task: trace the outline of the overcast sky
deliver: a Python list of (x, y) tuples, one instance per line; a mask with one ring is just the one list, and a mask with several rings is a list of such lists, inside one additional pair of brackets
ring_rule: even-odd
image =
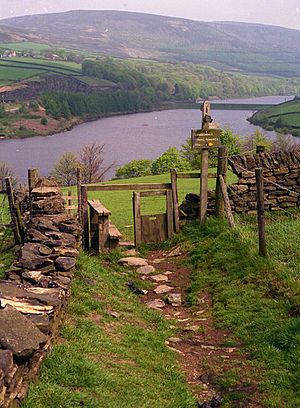
[(207, 21), (218, 20), (251, 22), (275, 25), (293, 28), (300, 29), (300, 0), (0, 0), (0, 18), (4, 18), (29, 14), (57, 12), (77, 9), (120, 10), (133, 11), (174, 16), (198, 20)]

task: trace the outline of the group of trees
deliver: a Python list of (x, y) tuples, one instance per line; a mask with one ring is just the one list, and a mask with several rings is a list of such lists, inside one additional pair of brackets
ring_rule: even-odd
[(89, 145), (84, 145), (78, 155), (72, 152), (66, 152), (60, 156), (55, 164), (51, 174), (62, 186), (70, 186), (76, 184), (77, 168), (81, 168), (82, 180), (83, 183), (94, 183), (102, 181), (109, 170), (115, 166), (115, 163), (111, 163), (105, 166), (104, 159), (104, 145), (94, 142)]

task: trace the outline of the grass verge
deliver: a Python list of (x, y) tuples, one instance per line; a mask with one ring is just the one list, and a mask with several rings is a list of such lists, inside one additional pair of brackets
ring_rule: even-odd
[[(165, 346), (165, 340), (175, 333), (170, 327), (170, 323), (157, 312), (149, 310), (126, 287), (127, 279), (134, 279), (134, 275), (118, 266), (113, 260), (119, 258), (117, 254), (110, 257), (112, 269), (104, 269), (99, 258), (81, 254), (77, 276), (72, 285), (72, 294), (66, 322), (62, 328), (59, 342), (55, 345), (51, 354), (43, 364), (39, 384), (31, 385), (28, 397), (22, 405), (23, 408), (72, 408), (77, 407), (98, 408), (127, 408), (131, 407), (156, 408), (190, 408), (195, 407), (195, 400), (188, 390), (186, 383), (176, 364), (176, 355)], [(117, 319), (111, 316), (111, 311), (118, 312)]]
[[(268, 258), (263, 258), (258, 255), (255, 219), (250, 217), (239, 218), (236, 230), (230, 230), (225, 222), (211, 218), (203, 228), (196, 225), (187, 226), (183, 235), (178, 239), (191, 249), (188, 262), (193, 266), (192, 278), (187, 297), (190, 307), (196, 307), (201, 292), (208, 291), (212, 294), (214, 319), (218, 327), (229, 329), (242, 343), (261, 378), (260, 388), (265, 396), (262, 406), (275, 408), (280, 407), (292, 408), (300, 406), (300, 306), (299, 257), (300, 229), (299, 212), (289, 212), (291, 213), (269, 216), (267, 228)], [(220, 384), (223, 392), (227, 386)], [(241, 375), (246, 375), (242, 370)]]

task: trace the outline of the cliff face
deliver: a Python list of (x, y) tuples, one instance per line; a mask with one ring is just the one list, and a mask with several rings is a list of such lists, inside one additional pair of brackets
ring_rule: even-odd
[(44, 75), (39, 81), (35, 80), (22, 82), (19, 87), (13, 86), (0, 88), (0, 100), (4, 102), (21, 102), (27, 100), (37, 99), (41, 93), (51, 91), (75, 93), (84, 93), (105, 92), (112, 89), (108, 86), (91, 86), (73, 77), (58, 75)]

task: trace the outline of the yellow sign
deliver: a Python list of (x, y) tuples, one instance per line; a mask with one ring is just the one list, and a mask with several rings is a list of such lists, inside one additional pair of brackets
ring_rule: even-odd
[(192, 140), (192, 148), (196, 149), (215, 148), (220, 147), (221, 143), (220, 138), (222, 130), (220, 129), (195, 129), (197, 130), (192, 130), (191, 134)]

